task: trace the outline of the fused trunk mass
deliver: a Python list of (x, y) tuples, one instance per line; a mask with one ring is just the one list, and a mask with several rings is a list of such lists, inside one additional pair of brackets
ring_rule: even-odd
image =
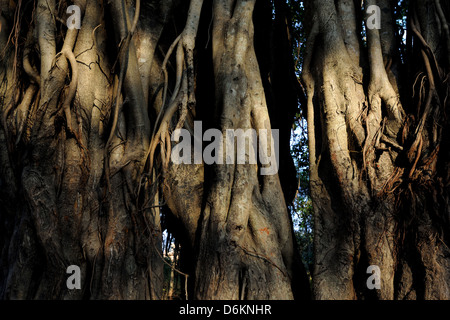
[[(406, 42), (400, 37), (394, 16), (405, 4), (384, 0), (367, 0), (362, 5), (357, 1), (340, 1), (317, 0), (305, 2), (307, 39), (303, 73), (307, 94), (307, 110), (311, 174), (310, 179), (315, 216), (315, 267), (313, 279), (314, 296), (319, 299), (450, 299), (449, 220), (449, 132), (448, 128), (449, 54), (448, 18), (450, 9), (447, 1), (409, 1), (407, 38)], [(373, 5), (379, 8), (380, 29), (366, 27), (364, 43), (360, 36), (365, 14), (360, 13)], [(368, 266), (379, 266), (381, 285), (379, 290), (370, 290), (366, 283)]]
[[(289, 153), (289, 135), (297, 100), (294, 92), (292, 59), (280, 61), (274, 48), (291, 53), (285, 5), (277, 4), (274, 12), (271, 1), (214, 0), (91, 1), (20, 0), (1, 1), (0, 130), (0, 206), (1, 250), (0, 297), (7, 299), (162, 299), (163, 280), (162, 230), (167, 227), (181, 244), (182, 271), (187, 280), (185, 298), (206, 299), (288, 299), (310, 295), (305, 273), (294, 243), (292, 225), (286, 204), (293, 196), (295, 171)], [(280, 174), (262, 175), (265, 164), (175, 164), (171, 159), (172, 148), (176, 145), (171, 133), (182, 128), (192, 133), (195, 121), (202, 121), (203, 129), (215, 128), (224, 133), (228, 129), (280, 130)], [(73, 264), (81, 268), (82, 290), (71, 290), (66, 286), (67, 268)], [(80, 7), (80, 29), (67, 27), (69, 5)], [(271, 110), (286, 110), (270, 119)], [(269, 155), (272, 146), (263, 145)], [(270, 78), (279, 79), (275, 87)]]
[[(311, 195), (314, 209), (314, 269), (312, 275), (312, 297), (319, 299), (448, 299), (450, 290), (449, 132), (448, 112), (450, 37), (447, 18), (450, 14), (449, 1), (327, 0), (294, 1), (246, 0), (134, 0), (92, 1), (21, 0), (0, 2), (0, 298), (10, 299), (163, 299), (164, 265), (169, 263), (162, 256), (163, 229), (174, 235), (179, 245), (180, 268), (171, 270), (183, 276), (184, 299), (309, 299), (309, 283), (294, 240), (292, 222), (287, 208), (298, 188), (290, 147), (290, 134), (300, 100), (308, 126)], [(255, 133), (257, 156), (274, 154), (278, 142), (278, 173), (266, 174), (270, 164), (262, 160), (241, 164), (238, 157), (251, 158), (251, 142), (242, 154), (243, 143), (218, 138), (237, 131)], [(300, 10), (305, 40), (300, 83), (295, 75), (289, 7)], [(175, 131), (191, 136), (192, 154), (178, 155), (187, 161), (173, 161), (173, 151), (189, 142), (174, 138)], [(77, 265), (81, 272), (81, 290), (70, 290), (66, 284), (68, 266)], [(230, 160), (222, 162), (197, 161), (195, 151), (211, 150), (208, 141), (216, 146), (214, 156)], [(367, 286), (368, 266), (379, 266), (381, 286), (373, 291)], [(405, 38), (400, 35), (398, 22), (407, 19)], [(80, 28), (68, 28), (67, 22), (79, 17)], [(372, 25), (371, 6), (381, 23)], [(202, 135), (203, 143), (194, 137), (199, 127)], [(71, 4), (80, 10), (66, 11)]]

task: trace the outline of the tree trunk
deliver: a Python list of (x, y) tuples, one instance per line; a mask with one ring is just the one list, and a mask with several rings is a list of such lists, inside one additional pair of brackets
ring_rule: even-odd
[[(28, 1), (1, 1), (1, 24), (0, 107), (1, 113), (0, 148), (0, 207), (1, 249), (0, 297), (7, 299), (161, 299), (163, 282), (162, 231), (160, 215), (170, 222), (168, 226), (181, 243), (182, 271), (189, 275), (188, 297), (199, 299), (286, 299), (309, 296), (309, 290), (300, 257), (294, 246), (292, 224), (286, 206), (296, 188), (289, 150), (289, 134), (297, 103), (284, 4), (277, 4), (273, 20), (271, 1), (216, 0), (212, 1), (195, 0), (109, 1), (78, 0), (73, 2), (48, 0)], [(177, 164), (171, 161), (172, 132), (182, 128), (193, 131), (195, 121), (202, 121), (204, 129), (216, 128), (225, 133), (227, 129), (280, 129), (280, 174), (262, 175), (265, 164)], [(82, 290), (71, 290), (66, 286), (67, 266), (80, 266)], [(67, 9), (72, 3), (81, 9), (81, 29), (67, 29)], [(270, 40), (267, 44), (263, 30), (269, 31)], [(280, 50), (289, 57), (280, 62)]]
[[(448, 108), (450, 40), (446, 18), (450, 13), (448, 1), (411, 1), (408, 10), (408, 38), (405, 53), (400, 56), (401, 39), (396, 28), (394, 13), (397, 3), (385, 0), (364, 0), (364, 11), (371, 5), (377, 5), (381, 10), (381, 30), (365, 28), (366, 42), (361, 39), (361, 3), (357, 1), (314, 0), (305, 2), (307, 43), (302, 77), (307, 89), (307, 112), (310, 156), (310, 178), (315, 218), (315, 265), (313, 279), (313, 294), (316, 299), (450, 299), (449, 190)], [(381, 272), (381, 289), (371, 290), (367, 285), (367, 267), (377, 265)]]

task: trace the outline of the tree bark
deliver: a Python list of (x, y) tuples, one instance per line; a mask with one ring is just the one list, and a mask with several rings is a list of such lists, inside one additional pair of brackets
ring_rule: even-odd
[[(450, 13), (448, 4), (441, 1), (411, 1), (408, 9), (409, 29), (414, 40), (406, 50), (411, 54), (400, 59), (400, 40), (395, 37), (394, 4), (385, 0), (365, 1), (363, 10), (374, 4), (381, 8), (381, 30), (366, 28), (366, 45), (358, 35), (358, 27), (362, 22), (355, 13), (362, 9), (359, 2), (317, 0), (306, 2), (306, 53), (303, 70), (303, 79), (307, 88), (311, 191), (315, 215), (315, 265), (313, 279), (313, 296), (318, 299), (449, 299), (450, 274), (449, 269), (449, 200), (448, 175), (449, 155), (446, 140), (448, 136), (448, 119), (444, 115), (448, 105), (448, 83), (445, 79), (449, 72), (446, 29), (435, 26), (447, 26), (444, 15), (434, 14), (440, 11)], [(366, 268), (375, 264), (381, 269), (381, 289), (371, 291), (366, 284), (369, 275)]]
[[(189, 276), (186, 298), (205, 299), (289, 299), (309, 296), (309, 288), (299, 255), (295, 248), (292, 225), (286, 205), (296, 187), (292, 177), (293, 164), (289, 154), (289, 133), (297, 104), (287, 29), (285, 7), (276, 4), (277, 28), (273, 25), (271, 1), (258, 1), (261, 10), (255, 10), (256, 1), (231, 0), (151, 1), (20, 1), (1, 1), (1, 55), (0, 204), (1, 250), (0, 297), (7, 299), (161, 299), (163, 282), (162, 234), (161, 215), (181, 244), (181, 271)], [(204, 128), (233, 129), (281, 129), (280, 163), (287, 163), (279, 175), (261, 176), (262, 164), (210, 165), (179, 165), (171, 162), (172, 131), (182, 128), (192, 130), (195, 121), (203, 121)], [(269, 30), (271, 41), (289, 57), (280, 63), (278, 50), (260, 45), (255, 51), (254, 22), (261, 29)], [(69, 265), (80, 266), (82, 279), (82, 290), (69, 290), (66, 285)], [(81, 8), (81, 29), (68, 29), (66, 9), (71, 3)], [(286, 116), (273, 116), (275, 127), (269, 115), (278, 113), (279, 108), (286, 108)]]

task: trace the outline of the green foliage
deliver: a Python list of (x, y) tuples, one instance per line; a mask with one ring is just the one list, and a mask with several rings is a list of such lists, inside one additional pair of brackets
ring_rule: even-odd
[(309, 193), (309, 162), (308, 143), (306, 132), (306, 121), (299, 119), (295, 127), (292, 131), (291, 148), (291, 152), (297, 169), (298, 189), (297, 194), (291, 207), (290, 207), (294, 228), (295, 235), (304, 264), (308, 274), (312, 273), (311, 267), (313, 263), (313, 227), (314, 227), (312, 203)]
[(302, 259), (308, 274), (311, 278), (314, 255), (313, 246), (313, 227), (314, 229), (313, 211), (311, 199), (308, 197), (296, 197), (294, 202), (293, 219), (294, 225), (296, 226), (295, 233), (296, 240), (298, 244), (301, 253)]
[[(295, 235), (302, 258), (302, 259), (309, 276), (312, 272), (313, 256), (313, 214), (312, 203), (309, 194), (309, 159), (307, 129), (307, 124), (301, 113), (301, 109), (299, 105), (299, 112), (296, 117), (292, 130), (291, 141), (291, 152), (297, 171), (298, 187), (297, 194), (290, 208), (293, 222)], [(299, 83), (301, 83), (301, 76), (306, 39), (305, 33), (303, 32), (304, 10), (303, 1), (297, 0), (287, 0), (287, 5), (290, 10), (291, 18), (291, 40), (293, 48), (293, 54), (295, 66), (295, 72), (298, 78)]]
[(304, 10), (303, 1), (297, 0), (287, 0), (287, 5), (289, 9), (291, 17), (291, 40), (293, 48), (293, 54), (295, 66), (295, 69), (297, 76), (300, 76), (303, 59), (303, 54), (305, 46), (306, 40), (306, 35), (302, 32), (304, 16)]

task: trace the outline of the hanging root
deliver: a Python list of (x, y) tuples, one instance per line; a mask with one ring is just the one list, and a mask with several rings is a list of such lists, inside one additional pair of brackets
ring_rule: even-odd
[(40, 76), (35, 66), (32, 66), (30, 62), (31, 47), (34, 45), (32, 29), (31, 27), (28, 33), (26, 42), (23, 55), (23, 68), (29, 77), (31, 82), (39, 86), (40, 86), (41, 82)]
[(15, 118), (16, 132), (17, 136), (16, 141), (16, 146), (20, 142), (25, 125), (26, 121), (28, 117), (30, 106), (32, 105), (35, 94), (38, 90), (38, 88), (35, 84), (31, 84), (27, 89), (21, 103), (17, 108), (15, 112), (16, 113)]
[(428, 116), (431, 112), (431, 107), (432, 99), (436, 96), (437, 92), (436, 93), (435, 77), (432, 70), (435, 69), (439, 80), (440, 76), (439, 67), (436, 58), (431, 49), (422, 36), (416, 26), (416, 22), (412, 18), (411, 22), (411, 26), (414, 33), (419, 40), (423, 47), (421, 51), (427, 75), (429, 86), (428, 94), (423, 112), (418, 125), (415, 131), (415, 139), (407, 153), (408, 160), (414, 164), (409, 174), (410, 178), (413, 174), (421, 154), (422, 138), (422, 133)]
[[(56, 55), (54, 59), (56, 64), (60, 56), (64, 56), (65, 59), (69, 62), (71, 70), (71, 79), (68, 91), (63, 103), (62, 109), (65, 115), (67, 128), (70, 133), (76, 135), (72, 128), (72, 120), (70, 107), (76, 93), (78, 84), (78, 70), (77, 61), (73, 51), (78, 34), (78, 29), (69, 29), (66, 34), (64, 41), (61, 52)], [(81, 8), (81, 14), (84, 15), (85, 5), (85, 1), (75, 1), (73, 2)], [(51, 9), (49, 9), (54, 19), (55, 17)]]
[[(178, 36), (170, 47), (163, 62), (162, 69), (164, 77), (163, 106), (155, 124), (155, 128), (153, 132), (151, 142), (147, 154), (150, 164), (150, 173), (153, 168), (153, 164), (154, 154), (158, 145), (161, 144), (161, 155), (163, 162), (163, 167), (167, 168), (170, 160), (171, 144), (169, 131), (172, 118), (178, 109), (181, 111), (176, 126), (176, 130), (183, 127), (189, 109), (194, 108), (196, 103), (195, 99), (194, 58), (194, 51), (203, 0), (191, 0), (187, 21), (183, 32)], [(177, 46), (176, 55), (176, 78), (174, 91), (168, 105), (167, 109), (164, 107), (166, 103), (168, 87), (168, 76), (166, 67), (171, 55), (175, 49)], [(162, 116), (161, 124), (159, 122)]]
[(77, 62), (74, 55), (73, 50), (63, 49), (62, 53), (66, 57), (69, 62), (71, 66), (72, 72), (72, 78), (69, 86), (69, 90), (67, 95), (64, 101), (63, 108), (66, 117), (67, 127), (69, 132), (73, 133), (72, 127), (72, 123), (70, 107), (71, 103), (75, 96), (78, 82), (78, 73)]
[[(123, 20), (123, 24), (119, 24), (118, 31), (121, 38), (119, 45), (119, 51), (116, 63), (119, 62), (120, 70), (113, 89), (113, 109), (111, 130), (104, 150), (105, 172), (107, 188), (108, 192), (111, 192), (110, 178), (122, 168), (127, 166), (131, 161), (129, 158), (123, 159), (122, 162), (113, 169), (114, 173), (111, 172), (109, 158), (110, 148), (117, 130), (119, 115), (122, 109), (122, 106), (130, 99), (126, 97), (124, 102), (121, 94), (122, 88), (124, 84), (128, 69), (130, 54), (130, 46), (132, 43), (133, 36), (136, 31), (140, 13), (141, 4), (140, 0), (137, 0), (135, 12), (131, 26), (130, 24), (125, 4), (123, 1), (119, 5), (115, 4), (113, 11), (118, 15), (120, 20)], [(130, 190), (132, 191), (129, 173), (125, 177)], [(136, 107), (139, 108), (144, 106), (138, 103)], [(132, 112), (136, 112), (136, 108)]]
[(120, 68), (118, 79), (118, 84), (115, 88), (113, 98), (114, 102), (113, 121), (111, 131), (108, 139), (107, 150), (115, 134), (117, 127), (118, 116), (122, 105), (119, 104), (119, 99), (122, 88), (125, 83), (125, 91), (126, 99), (131, 100), (131, 115), (134, 119), (136, 127), (140, 127), (138, 134), (142, 137), (148, 131), (150, 126), (147, 113), (144, 111), (145, 107), (143, 100), (141, 100), (143, 93), (136, 90), (143, 85), (138, 80), (139, 84), (133, 82), (131, 87), (129, 83), (131, 77), (127, 73), (135, 67), (136, 67), (130, 59), (130, 49), (133, 45), (132, 38), (137, 28), (140, 12), (140, 0), (137, 0), (135, 14), (131, 26), (129, 21), (126, 7), (124, 1), (119, 1), (112, 6), (113, 13), (118, 17), (119, 23), (117, 34), (121, 39), (119, 46), (119, 52), (117, 60), (119, 62)]
[(178, 108), (183, 106), (187, 104), (187, 96), (186, 92), (187, 88), (187, 81), (185, 75), (182, 78), (182, 86), (181, 93), (176, 100), (172, 102), (165, 113), (158, 130), (152, 139), (147, 155), (147, 157), (150, 157), (150, 172), (152, 171), (153, 167), (154, 154), (158, 145), (161, 144), (161, 154), (163, 166), (166, 169), (168, 165), (170, 160), (171, 149), (170, 134), (169, 132), (171, 120)]

